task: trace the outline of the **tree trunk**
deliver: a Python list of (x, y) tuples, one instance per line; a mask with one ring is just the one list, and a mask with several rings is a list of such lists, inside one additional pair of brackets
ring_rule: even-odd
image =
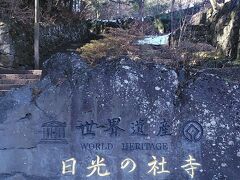
[(52, 0), (48, 0), (47, 5), (47, 12), (50, 12), (52, 9), (52, 5), (53, 1)]
[(181, 25), (180, 26), (180, 33), (178, 42), (178, 46), (180, 46), (182, 41), (183, 34), (184, 34), (186, 30), (187, 24), (186, 19), (187, 21), (187, 17), (185, 16)]
[(214, 12), (218, 11), (219, 7), (219, 3), (218, 5), (217, 0), (210, 0), (210, 2), (212, 6)]
[(39, 69), (39, 0), (35, 0), (35, 16), (34, 31), (34, 61), (35, 69)]
[(70, 0), (69, 7), (69, 11), (72, 12), (73, 6), (73, 0)]
[(174, 10), (175, 0), (172, 0), (171, 7), (171, 34), (170, 38), (171, 36), (170, 45), (173, 46), (174, 41), (173, 37), (174, 25), (174, 21), (173, 23), (174, 19)]
[(139, 0), (139, 17), (140, 21), (142, 21), (143, 23), (144, 19), (144, 0)]
[(118, 0), (118, 15), (120, 19), (121, 17), (122, 14), (121, 13), (121, 2), (122, 1)]
[(77, 2), (78, 4), (77, 0), (75, 0), (74, 3), (74, 11), (77, 12)]

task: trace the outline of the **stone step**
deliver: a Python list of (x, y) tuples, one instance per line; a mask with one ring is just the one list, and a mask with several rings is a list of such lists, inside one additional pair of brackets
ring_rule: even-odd
[(41, 75), (31, 74), (0, 74), (0, 79), (40, 79), (41, 77)]
[(5, 90), (10, 90), (14, 88), (19, 88), (25, 85), (21, 85), (9, 84), (0, 84), (0, 88), (1, 92), (3, 90), (7, 91)]
[(10, 84), (21, 85), (25, 85), (34, 83), (40, 81), (37, 79), (0, 79), (0, 84), (4, 85), (5, 84)]
[(26, 74), (41, 75), (42, 74), (42, 70), (19, 70), (5, 69), (0, 69), (0, 74)]

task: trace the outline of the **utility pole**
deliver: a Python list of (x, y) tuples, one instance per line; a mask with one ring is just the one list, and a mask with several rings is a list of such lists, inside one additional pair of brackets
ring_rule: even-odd
[(39, 69), (39, 0), (35, 0), (35, 15), (34, 30), (34, 61), (35, 69)]

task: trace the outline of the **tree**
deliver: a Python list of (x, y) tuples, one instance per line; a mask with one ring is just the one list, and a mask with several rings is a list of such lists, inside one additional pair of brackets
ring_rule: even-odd
[(95, 13), (95, 18), (98, 19), (100, 18), (102, 11), (101, 12), (102, 9), (106, 4), (105, 0), (90, 0), (90, 5), (92, 8), (93, 13)]
[(33, 20), (33, 9), (29, 8), (23, 0), (0, 0), (0, 19), (3, 19), (8, 21), (14, 19), (21, 22), (26, 23), (27, 23)]
[(108, 1), (114, 3), (118, 5), (118, 12), (117, 13), (119, 16), (120, 18), (122, 15), (122, 5), (126, 5), (129, 6), (130, 4), (131, 3), (127, 0), (110, 0)]
[(145, 0), (133, 0), (131, 1), (130, 2), (130, 3), (135, 4), (137, 5), (139, 17), (139, 20), (143, 21), (144, 19), (144, 8)]
[(145, 0), (145, 14), (150, 16), (154, 16), (158, 15), (167, 11), (170, 6), (170, 5), (169, 1), (161, 0)]

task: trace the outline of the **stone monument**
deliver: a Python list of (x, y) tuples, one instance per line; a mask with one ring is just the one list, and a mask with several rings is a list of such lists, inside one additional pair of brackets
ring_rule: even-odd
[(0, 179), (53, 180), (77, 180), (82, 179), (96, 180), (100, 179), (113, 180), (186, 180), (190, 179), (199, 180), (237, 180), (240, 176), (240, 121), (240, 86), (238, 82), (231, 81), (207, 70), (190, 72), (190, 76), (185, 76), (180, 78), (178, 70), (159, 64), (151, 62), (135, 62), (126, 58), (104, 62), (92, 67), (83, 62), (77, 54), (64, 54), (60, 53), (55, 55), (45, 64), (46, 76), (39, 83), (25, 87), (10, 93), (0, 99)]

